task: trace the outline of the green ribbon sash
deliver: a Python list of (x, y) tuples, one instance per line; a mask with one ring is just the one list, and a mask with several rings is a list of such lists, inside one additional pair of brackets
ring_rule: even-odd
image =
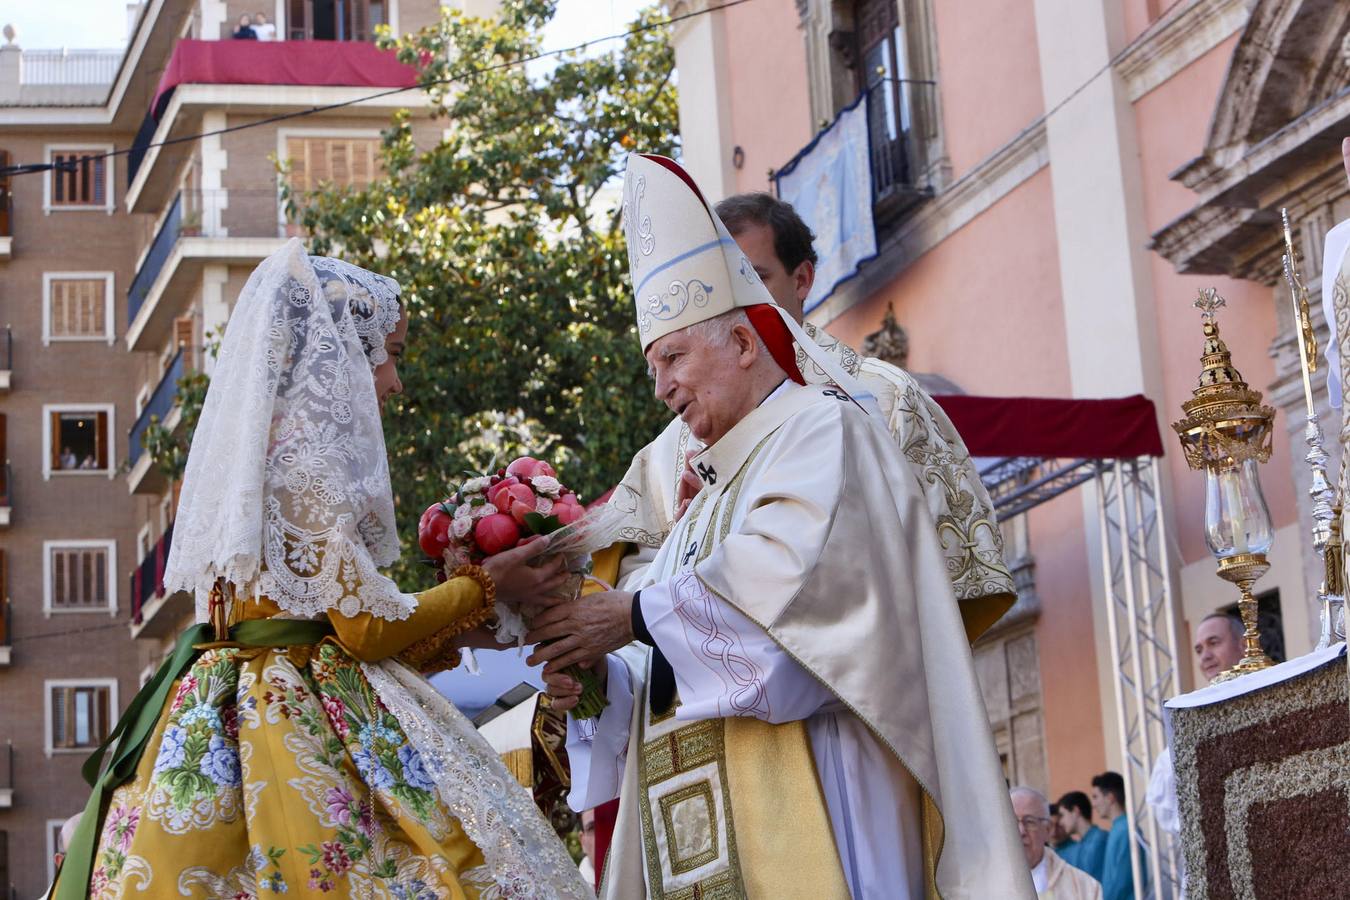
[[(91, 754), (82, 767), (82, 775), (93, 790), (72, 839), (58, 876), (51, 900), (82, 900), (87, 896), (98, 840), (111, 795), (116, 788), (134, 776), (175, 682), (184, 675), (201, 654), (200, 645), (210, 642), (213, 634), (210, 624), (197, 624), (180, 635), (172, 651), (152, 677), (133, 698), (108, 738)], [(334, 633), (329, 621), (304, 621), (280, 619), (261, 619), (241, 622), (230, 628), (230, 644), (251, 648), (266, 647), (311, 646)], [(102, 769), (104, 758), (111, 748), (112, 754), (106, 769)]]

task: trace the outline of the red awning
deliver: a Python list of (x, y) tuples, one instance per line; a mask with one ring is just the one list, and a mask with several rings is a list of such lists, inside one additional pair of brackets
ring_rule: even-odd
[(1164, 455), (1153, 402), (1141, 395), (1115, 399), (1083, 400), (945, 395), (934, 398), (949, 415), (973, 457), (1014, 457), (1120, 459)]
[(197, 40), (185, 39), (179, 41), (159, 83), (151, 109), (156, 117), (160, 116), (171, 92), (178, 84), (242, 84), (395, 87), (410, 87), (418, 83), (415, 69), (398, 62), (394, 52), (378, 49), (373, 43), (352, 41), (299, 41)]

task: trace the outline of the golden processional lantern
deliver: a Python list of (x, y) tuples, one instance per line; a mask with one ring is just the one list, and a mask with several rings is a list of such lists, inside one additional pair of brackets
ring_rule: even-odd
[(1251, 586), (1270, 568), (1266, 555), (1274, 539), (1271, 517), (1260, 486), (1258, 465), (1269, 460), (1272, 448), (1274, 408), (1262, 405), (1262, 393), (1251, 389), (1233, 365), (1231, 354), (1220, 336), (1215, 313), (1227, 304), (1214, 288), (1201, 291), (1194, 305), (1201, 310), (1205, 340), (1201, 360), (1202, 370), (1192, 399), (1181, 404), (1186, 417), (1172, 425), (1179, 435), (1189, 468), (1206, 472), (1205, 531), (1207, 544), (1218, 561), (1217, 576), (1236, 585), (1240, 593), (1239, 610), (1245, 629), (1243, 659), (1217, 680), (1223, 680), (1269, 667), (1273, 662), (1261, 651), (1257, 626), (1257, 605)]

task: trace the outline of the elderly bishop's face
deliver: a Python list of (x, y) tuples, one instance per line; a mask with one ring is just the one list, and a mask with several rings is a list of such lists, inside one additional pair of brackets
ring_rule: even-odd
[(705, 339), (697, 328), (674, 332), (653, 342), (645, 354), (655, 385), (655, 396), (686, 423), (695, 437), (708, 445), (715, 443), (751, 409), (760, 398), (749, 396), (744, 373), (757, 358), (755, 339), (748, 326), (738, 324), (732, 328), (730, 336), (723, 344)]

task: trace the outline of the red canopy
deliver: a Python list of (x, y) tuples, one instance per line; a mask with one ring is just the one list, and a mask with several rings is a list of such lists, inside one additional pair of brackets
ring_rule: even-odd
[(934, 398), (949, 415), (973, 457), (1017, 457), (1119, 459), (1164, 455), (1153, 402), (1141, 395), (1115, 399), (1082, 400), (945, 395)]
[(171, 92), (178, 84), (242, 84), (394, 87), (410, 87), (418, 83), (415, 69), (399, 62), (392, 51), (381, 50), (371, 43), (354, 41), (296, 41), (200, 40), (183, 39), (179, 41), (158, 85), (151, 109), (156, 117), (160, 116)]

